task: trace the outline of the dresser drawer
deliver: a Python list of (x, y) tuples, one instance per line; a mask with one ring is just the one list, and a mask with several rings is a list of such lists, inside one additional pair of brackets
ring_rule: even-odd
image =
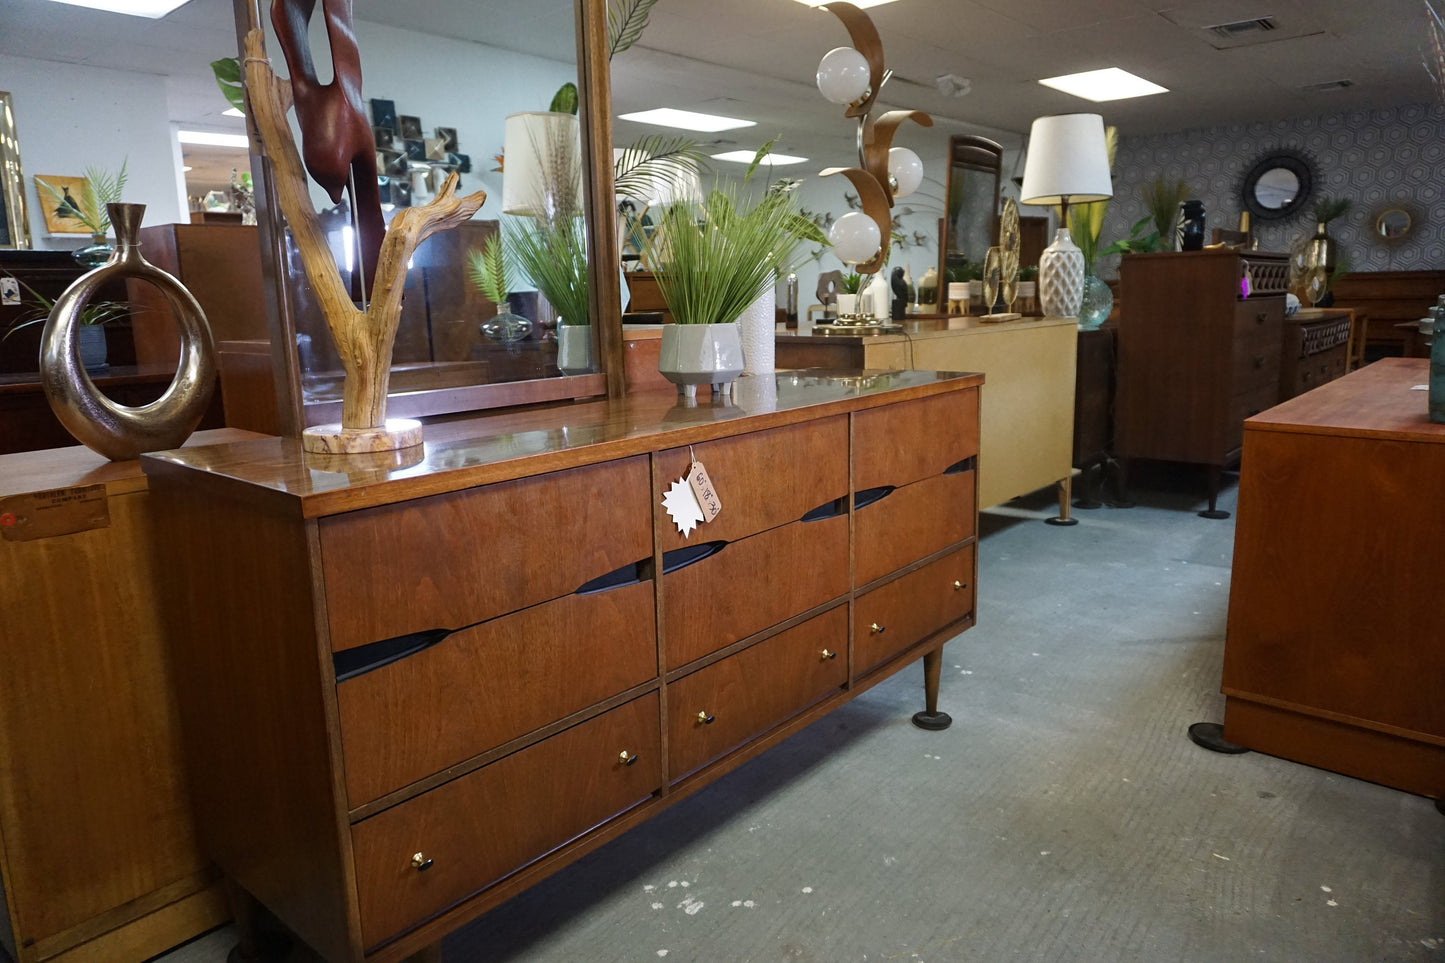
[[(657, 455), (662, 489), (654, 498), (664, 552), (697, 542), (700, 535), (707, 540), (732, 541), (800, 519), (808, 512), (829, 502), (846, 498), (848, 491), (848, 424), (846, 414), (827, 419), (745, 434), (695, 445), (663, 451)], [(718, 493), (724, 508), (715, 520), (699, 527), (685, 540), (659, 504), (670, 484), (686, 475), (693, 457), (702, 462)]]
[(657, 665), (653, 584), (650, 580), (597, 593), (567, 596), (460, 631), (428, 648), (339, 683), (337, 693), (349, 804), (356, 807), (656, 677)]
[(1282, 332), (1284, 316), (1284, 298), (1262, 298), (1250, 300), (1243, 300), (1235, 302), (1234, 327), (1235, 342), (1251, 337), (1254, 333), (1272, 330)]
[(847, 605), (843, 605), (668, 685), (670, 779), (676, 780), (778, 724), (843, 687), (847, 680)]
[(900, 486), (941, 473), (961, 460), (978, 454), (978, 389), (970, 389), (858, 412), (853, 416), (853, 470), (855, 491), (884, 486)]
[(1281, 333), (1277, 330), (1256, 330), (1240, 336), (1234, 347), (1232, 368), (1231, 393), (1237, 393), (1271, 384), (1277, 384), (1280, 376), (1282, 341)]
[(854, 605), (854, 674), (861, 676), (927, 636), (973, 611), (975, 594), (975, 547), (969, 545), (860, 597)]
[(901, 487), (856, 511), (855, 526), (855, 585), (859, 587), (974, 534), (975, 518), (975, 472), (968, 471), (936, 476)]
[(651, 558), (648, 458), (640, 456), (329, 517), (319, 523), (330, 640), (336, 650), (427, 630), (453, 630), (575, 592), (583, 584), (624, 566)]
[[(414, 926), (649, 797), (661, 784), (658, 695), (652, 693), (354, 825), (352, 834), (363, 943), (369, 948)], [(422, 871), (412, 864), (417, 854), (431, 863)], [(630, 765), (622, 763), (620, 752), (637, 757)]]
[(1226, 452), (1231, 452), (1241, 447), (1244, 427), (1243, 420), (1275, 406), (1278, 402), (1279, 385), (1275, 382), (1265, 386), (1251, 389), (1236, 395), (1231, 399), (1228, 418), (1226, 425)]
[(823, 520), (793, 523), (727, 545), (716, 554), (662, 576), (666, 666), (674, 669), (848, 592), (848, 517), (840, 514)]

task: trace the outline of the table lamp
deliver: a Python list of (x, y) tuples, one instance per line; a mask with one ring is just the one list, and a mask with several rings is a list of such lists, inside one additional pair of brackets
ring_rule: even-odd
[(1045, 316), (1077, 317), (1080, 311), (1085, 273), (1083, 254), (1073, 241), (1068, 230), (1068, 204), (1111, 199), (1112, 187), (1103, 121), (1100, 114), (1082, 113), (1040, 117), (1033, 121), (1021, 192), (1021, 203), (1033, 205), (1061, 205), (1061, 222), (1054, 239), (1040, 257), (1038, 281), (1040, 299)]
[(582, 213), (582, 172), (579, 122), (576, 115), (554, 112), (525, 112), (507, 116), (504, 128), (504, 166), (502, 208), (504, 213), (549, 220), (561, 216), (576, 216)]

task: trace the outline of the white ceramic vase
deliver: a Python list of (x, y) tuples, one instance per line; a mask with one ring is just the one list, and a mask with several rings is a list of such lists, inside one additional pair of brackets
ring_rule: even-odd
[(744, 359), (738, 323), (731, 322), (719, 324), (667, 324), (663, 326), (659, 358), (659, 373), (679, 387), (680, 393), (690, 398), (695, 398), (697, 384), (712, 384), (715, 395), (728, 395), (733, 381), (744, 371)]
[(765, 292), (743, 312), (739, 319), (740, 336), (746, 375), (770, 375), (775, 369), (776, 319), (776, 300), (774, 287), (770, 284)]
[(1044, 315), (1050, 317), (1078, 317), (1084, 288), (1084, 255), (1073, 241), (1067, 228), (1059, 228), (1052, 243), (1040, 255), (1038, 283), (1041, 306)]
[(858, 306), (858, 294), (839, 293), (837, 296), (837, 314), (839, 318), (843, 317), (856, 315)]
[(593, 369), (591, 329), (591, 325), (577, 325), (559, 324), (557, 328), (558, 354), (558, 367), (565, 375), (575, 375), (591, 373)]

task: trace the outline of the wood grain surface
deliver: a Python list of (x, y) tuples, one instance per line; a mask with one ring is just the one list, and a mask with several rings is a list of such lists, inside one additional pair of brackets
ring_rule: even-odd
[(911, 573), (864, 594), (855, 602), (853, 621), (854, 641), (853, 655), (855, 676), (860, 676), (936, 631), (973, 611), (975, 595), (975, 547), (968, 545)]
[(979, 428), (978, 393), (972, 390), (859, 413), (854, 416), (853, 435), (853, 483), (856, 491), (887, 485), (900, 486), (939, 474), (956, 463), (979, 452), (977, 440)]
[(975, 473), (969, 471), (955, 474), (939, 475), (898, 488), (882, 499), (856, 511), (854, 542), (854, 587), (861, 587), (908, 564), (975, 534)]

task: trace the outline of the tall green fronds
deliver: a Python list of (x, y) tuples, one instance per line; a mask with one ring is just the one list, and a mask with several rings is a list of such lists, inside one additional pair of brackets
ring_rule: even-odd
[(482, 249), (472, 249), (468, 254), (468, 274), (471, 280), (488, 299), (500, 306), (505, 305), (509, 292), (510, 286), (503, 243), (499, 233), (488, 238)]
[(744, 210), (734, 189), (714, 187), (700, 205), (675, 204), (665, 209), (644, 254), (644, 261), (654, 266), (660, 290), (676, 323), (693, 324), (734, 322), (758, 297), (793, 266), (792, 256), (802, 240), (794, 231), (798, 213), (792, 194), (780, 193), (765, 197), (749, 210)]
[(111, 222), (106, 208), (107, 204), (120, 202), (127, 178), (127, 161), (123, 161), (118, 173), (113, 175), (103, 169), (92, 166), (88, 167), (83, 181), (80, 198), (67, 199), (64, 193), (37, 176), (36, 183), (57, 204), (57, 210), (65, 210), (63, 216), (78, 220), (93, 234), (104, 234), (109, 230)]
[(590, 324), (590, 309), (588, 295), (588, 265), (583, 220), (577, 217), (557, 218), (550, 221), (520, 217), (504, 220), (502, 246), (510, 266), (531, 281), (558, 313), (562, 323), (570, 325)]
[[(16, 278), (17, 282), (30, 296), (25, 310), (0, 338), (0, 343), (18, 331), (33, 325), (45, 323), (54, 307), (54, 301), (37, 291), (23, 280)], [(128, 317), (134, 313), (130, 303), (123, 301), (104, 300), (88, 302), (81, 310), (78, 321), (82, 325), (101, 325)], [(8, 271), (3, 273), (12, 277)]]
[(1180, 206), (1190, 193), (1188, 185), (1181, 179), (1169, 184), (1162, 175), (1157, 175), (1152, 185), (1145, 184), (1142, 190), (1145, 205), (1158, 232), (1162, 249), (1166, 251), (1173, 250)]
[(620, 197), (648, 198), (654, 196), (658, 186), (664, 186), (674, 193), (693, 182), (706, 163), (705, 155), (696, 140), (683, 136), (652, 135), (643, 138), (619, 152), (614, 165), (615, 192)]
[(1345, 197), (1333, 198), (1326, 196), (1321, 196), (1313, 205), (1312, 212), (1316, 222), (1327, 223), (1345, 214), (1351, 206), (1351, 200)]
[(609, 0), (607, 13), (608, 29), (608, 52), (609, 60), (634, 45), (640, 37), (648, 22), (652, 8), (656, 5), (657, 0)]

